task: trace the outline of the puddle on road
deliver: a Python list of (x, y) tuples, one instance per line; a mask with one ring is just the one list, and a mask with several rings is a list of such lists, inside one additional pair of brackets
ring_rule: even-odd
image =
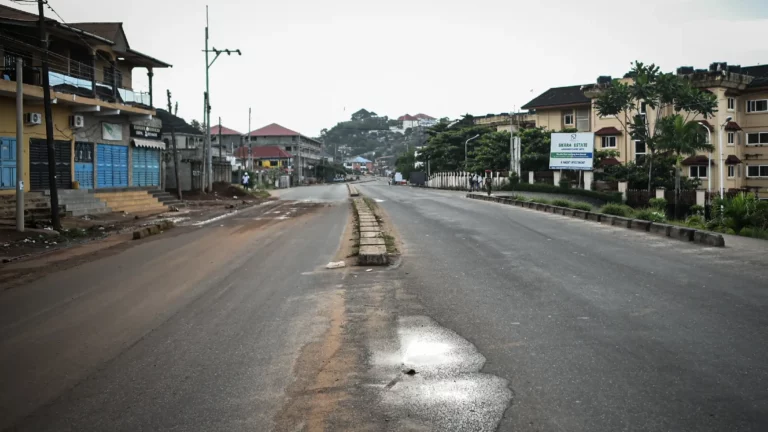
[[(389, 423), (396, 430), (455, 430), (494, 431), (511, 399), (512, 395), (505, 379), (479, 372), (486, 360), (470, 342), (425, 316), (398, 317), (397, 326), (397, 343), (378, 343), (372, 353), (373, 372), (381, 386), (381, 404), (389, 414)], [(416, 373), (411, 375), (405, 373), (411, 369)]]

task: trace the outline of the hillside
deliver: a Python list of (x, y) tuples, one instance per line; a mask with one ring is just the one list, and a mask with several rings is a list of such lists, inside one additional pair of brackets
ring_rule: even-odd
[(379, 116), (374, 112), (362, 109), (352, 114), (349, 121), (341, 122), (329, 129), (323, 129), (318, 139), (326, 143), (326, 151), (331, 154), (336, 150), (342, 159), (354, 156), (363, 155), (370, 159), (378, 157), (403, 153), (407, 147), (413, 148), (422, 144), (427, 138), (419, 128), (410, 128), (403, 130), (401, 121), (390, 119), (386, 116)]

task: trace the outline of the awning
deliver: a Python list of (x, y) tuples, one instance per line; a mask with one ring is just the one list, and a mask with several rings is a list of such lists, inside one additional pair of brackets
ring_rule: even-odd
[(734, 121), (730, 121), (725, 125), (724, 129), (728, 131), (738, 131), (742, 130), (740, 126), (735, 122)]
[(621, 131), (614, 127), (605, 127), (595, 132), (596, 137), (597, 136), (609, 136), (620, 135)]
[(165, 150), (166, 146), (164, 142), (159, 140), (153, 140), (137, 138), (132, 138), (130, 143), (137, 147), (156, 148), (156, 149)]
[(704, 120), (700, 120), (697, 122), (703, 125), (708, 129), (711, 131), (714, 131), (714, 129), (710, 123), (708, 121)]
[(707, 165), (709, 161), (709, 163), (714, 165), (714, 161), (710, 161), (708, 157), (704, 155), (695, 155), (697, 156), (692, 156), (682, 161), (682, 165), (690, 166), (691, 165)]
[(601, 161), (599, 165), (602, 167), (617, 165), (621, 165), (621, 162), (616, 159), (617, 158), (611, 157), (609, 157), (602, 160)]
[(725, 163), (727, 165), (734, 165), (739, 164), (742, 162), (737, 156), (733, 155), (730, 155), (726, 158)]

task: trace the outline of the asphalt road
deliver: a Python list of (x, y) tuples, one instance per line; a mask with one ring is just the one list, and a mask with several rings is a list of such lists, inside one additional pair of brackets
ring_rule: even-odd
[(377, 200), (389, 215), (403, 243), (404, 257), (402, 267), (404, 294), (420, 304), (424, 314), (471, 342), (486, 360), (481, 371), (507, 380), (513, 395), (498, 430), (513, 431), (768, 431), (768, 255), (763, 244), (747, 242), (722, 249), (704, 247), (537, 211), (466, 199), (459, 193), (390, 186), (382, 182), (359, 185), (360, 192)]
[[(290, 203), (247, 210), (204, 226), (181, 228), (144, 240), (116, 245), (117, 250), (100, 251), (91, 261), (0, 293), (0, 430), (59, 431), (88, 431), (191, 430), (210, 431), (265, 430), (277, 428), (285, 395), (296, 375), (296, 365), (307, 345), (325, 333), (339, 303), (338, 286), (342, 274), (314, 272), (334, 258), (350, 212), (345, 202), (333, 204)], [(325, 199), (347, 195), (343, 185), (312, 188)]]

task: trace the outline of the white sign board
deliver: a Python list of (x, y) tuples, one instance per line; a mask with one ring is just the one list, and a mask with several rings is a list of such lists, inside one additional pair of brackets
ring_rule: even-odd
[(121, 141), (123, 137), (122, 130), (122, 124), (117, 124), (102, 122), (102, 139), (107, 140), (117, 141)]
[(395, 175), (394, 180), (395, 182), (399, 182), (398, 183), (403, 181), (403, 178), (401, 173), (397, 172)]
[(593, 170), (594, 133), (551, 133), (551, 145), (549, 167), (556, 170)]

